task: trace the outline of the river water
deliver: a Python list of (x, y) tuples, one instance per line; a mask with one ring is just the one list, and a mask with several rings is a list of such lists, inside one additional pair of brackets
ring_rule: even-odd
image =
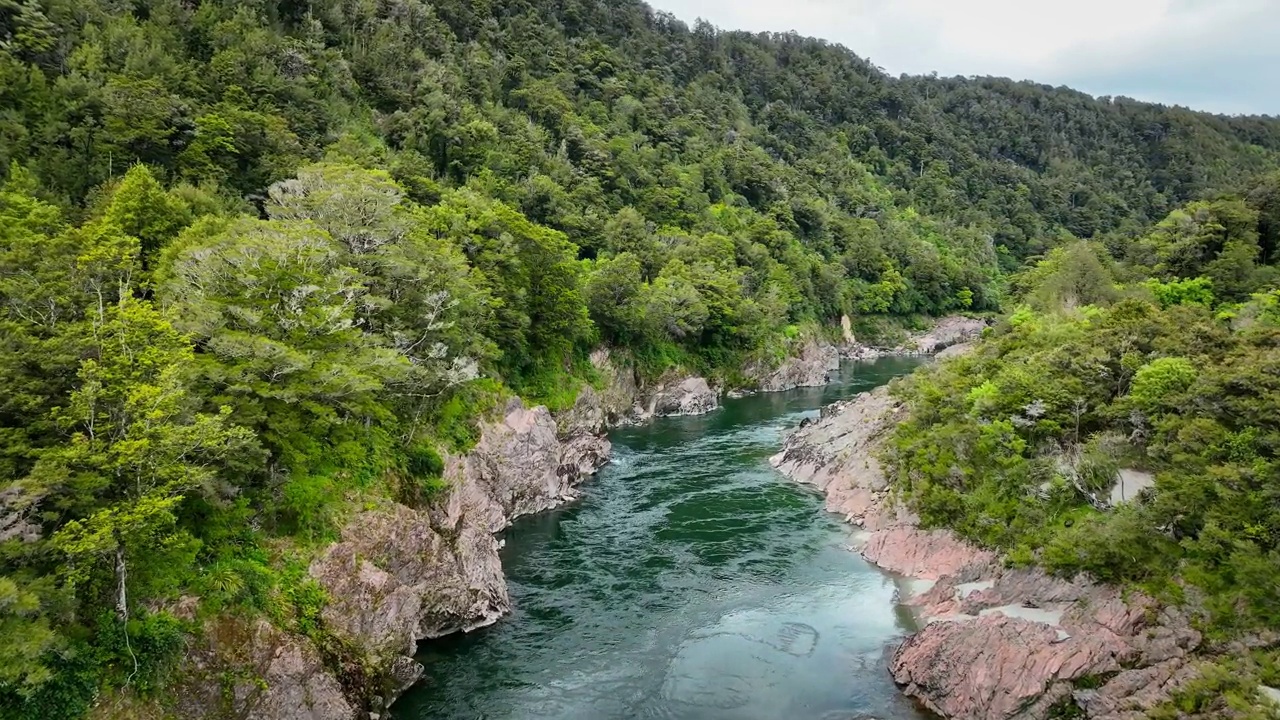
[(784, 432), (827, 403), (876, 387), (918, 366), (918, 359), (886, 358), (873, 363), (845, 365), (836, 384), (727, 401), (722, 409), (702, 417), (660, 419), (649, 426), (613, 431), (614, 460), (584, 486), (581, 500), (569, 507), (518, 520), (506, 533), (502, 558), (514, 604), (514, 613), (488, 629), (421, 644), (419, 659), (426, 667), (424, 680), (396, 703), (393, 715), (400, 720), (645, 720), (848, 720), (855, 718), (914, 720), (925, 717), (897, 692), (886, 670), (886, 649), (911, 628), (909, 616), (896, 606), (894, 582), (847, 549), (850, 528), (823, 511), (819, 496), (786, 480), (766, 462), (780, 448)]

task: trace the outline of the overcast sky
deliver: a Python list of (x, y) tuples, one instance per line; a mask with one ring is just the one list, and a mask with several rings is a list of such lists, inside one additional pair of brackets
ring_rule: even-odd
[(690, 23), (700, 17), (723, 29), (794, 31), (842, 44), (893, 74), (996, 75), (1073, 87), (1097, 95), (1118, 95), (1224, 113), (1280, 114), (1280, 0), (650, 0), (652, 5)]

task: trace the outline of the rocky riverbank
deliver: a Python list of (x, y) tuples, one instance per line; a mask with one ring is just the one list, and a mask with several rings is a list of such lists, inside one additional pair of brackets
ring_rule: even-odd
[(898, 355), (926, 355), (939, 354), (950, 348), (964, 344), (976, 339), (988, 325), (983, 320), (961, 316), (949, 316), (938, 320), (929, 330), (911, 335), (899, 345), (888, 347), (864, 344), (856, 340), (846, 325), (845, 332), (845, 341), (839, 349), (841, 357), (854, 360), (872, 360), (879, 357)]
[[(320, 618), (328, 645), (321, 647), (307, 637), (283, 632), (265, 620), (214, 619), (185, 659), (184, 717), (211, 718), (230, 715), (247, 719), (345, 720), (379, 716), (423, 671), (413, 659), (418, 641), (488, 626), (511, 610), (495, 534), (518, 517), (550, 509), (575, 498), (577, 485), (608, 461), (610, 446), (603, 433), (610, 427), (644, 423), (656, 417), (701, 414), (718, 409), (721, 390), (702, 378), (673, 371), (647, 384), (601, 349), (590, 358), (605, 380), (602, 391), (584, 386), (574, 406), (555, 417), (544, 407), (528, 407), (514, 399), (499, 420), (482, 425), (480, 441), (471, 452), (447, 460), (448, 494), (419, 509), (386, 500), (368, 504), (346, 521), (339, 538), (312, 561), (307, 572), (327, 596)], [(809, 339), (789, 358), (773, 370), (756, 368), (760, 391), (775, 391), (826, 384), (840, 363), (841, 349)], [(901, 354), (927, 352), (977, 335), (981, 322), (949, 317), (902, 348)], [(839, 502), (860, 507), (866, 497), (842, 498), (835, 467), (814, 465)]]
[(803, 387), (815, 387), (827, 384), (831, 381), (832, 373), (838, 371), (842, 359), (865, 361), (888, 356), (907, 356), (940, 354), (950, 349), (960, 347), (978, 337), (987, 326), (984, 320), (960, 316), (940, 318), (929, 330), (912, 334), (899, 345), (888, 347), (869, 345), (858, 341), (852, 331), (852, 324), (847, 316), (841, 319), (841, 341), (837, 346), (817, 337), (807, 337), (797, 342), (787, 357), (775, 367), (759, 362), (749, 364), (744, 370), (744, 374), (759, 392), (778, 392)]
[[(622, 365), (615, 361), (610, 350), (601, 348), (591, 354), (591, 362), (604, 379), (605, 388), (599, 401), (603, 414), (602, 422), (607, 427), (614, 427), (641, 424), (657, 417), (705, 414), (718, 408), (721, 389), (712, 387), (706, 379), (676, 371), (669, 371), (653, 382), (642, 382), (633, 368)], [(594, 390), (587, 388), (582, 393), (594, 394)]]
[(867, 559), (902, 578), (902, 600), (916, 610), (923, 627), (904, 642), (892, 656), (889, 670), (904, 691), (941, 716), (956, 720), (1042, 720), (1072, 712), (1112, 720), (1137, 720), (1195, 673), (1189, 659), (1202, 640), (1183, 614), (1142, 595), (1079, 579), (1070, 582), (1033, 569), (1009, 569), (995, 554), (973, 547), (949, 531), (921, 529), (917, 518), (892, 500), (893, 488), (877, 458), (886, 436), (906, 412), (884, 387), (824, 409), (819, 419), (796, 430), (771, 462), (786, 475), (824, 491), (827, 508), (861, 527), (860, 550)]
[(499, 556), (500, 542), (494, 534), (521, 516), (549, 509), (576, 498), (576, 486), (609, 460), (610, 444), (603, 436), (605, 413), (595, 392), (587, 392), (559, 424), (546, 407), (526, 407), (516, 398), (500, 420), (483, 425), (480, 442), (468, 454), (447, 459), (448, 495), (418, 509), (385, 500), (366, 507), (346, 521), (339, 541), (328, 546), (311, 564), (307, 573), (327, 595), (321, 616), (327, 646), (319, 647), (307, 637), (283, 633), (268, 622), (218, 618), (206, 624), (201, 642), (190, 650), (184, 670), (183, 717), (196, 718), (240, 717), (249, 720), (350, 720), (364, 717), (375, 718), (421, 675), (422, 669), (413, 659), (418, 641), (490, 625), (511, 609)]

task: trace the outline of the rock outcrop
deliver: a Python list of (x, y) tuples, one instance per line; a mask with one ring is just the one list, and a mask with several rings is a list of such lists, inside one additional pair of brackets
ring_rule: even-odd
[(484, 426), (480, 442), (468, 455), (450, 459), (446, 471), (451, 489), (449, 495), (424, 512), (395, 504), (357, 514), (343, 529), (341, 541), (330, 546), (311, 566), (311, 574), (332, 597), (324, 612), (325, 625), (378, 656), (411, 655), (417, 641), (489, 625), (510, 608), (498, 555), (499, 543), (492, 535), (520, 516), (542, 511), (574, 499), (576, 485), (608, 460), (609, 442), (597, 434), (578, 434), (561, 439), (554, 419), (545, 407), (526, 408), (516, 400), (502, 421)]
[(949, 348), (967, 343), (979, 337), (988, 324), (983, 320), (959, 316), (949, 316), (936, 321), (929, 330), (913, 334), (900, 344), (894, 347), (880, 347), (868, 345), (854, 341), (847, 341), (840, 349), (840, 356), (852, 360), (871, 360), (886, 356), (942, 354)]
[(660, 417), (684, 415), (701, 415), (719, 408), (719, 393), (711, 387), (705, 379), (700, 377), (687, 377), (678, 381), (674, 380), (659, 383), (647, 393), (647, 401), (640, 405), (641, 410), (638, 414), (638, 419), (643, 420), (653, 417)]
[(747, 368), (746, 375), (756, 379), (757, 389), (762, 392), (777, 392), (803, 387), (816, 387), (825, 385), (831, 382), (832, 372), (840, 370), (840, 353), (834, 346), (811, 338), (800, 344), (799, 352), (788, 357), (776, 368), (772, 370), (761, 366)]
[[(490, 625), (511, 608), (499, 557), (500, 542), (493, 535), (518, 517), (546, 510), (576, 498), (576, 485), (608, 461), (610, 445), (602, 435), (605, 414), (596, 393), (587, 391), (558, 424), (545, 407), (527, 408), (516, 399), (500, 421), (483, 425), (480, 442), (466, 455), (448, 459), (445, 473), (451, 490), (424, 510), (389, 502), (351, 517), (341, 532), (341, 538), (314, 560), (308, 571), (330, 597), (321, 615), (326, 629), (363, 655), (359, 662), (371, 676), (363, 691), (378, 711), (419, 678), (422, 668), (411, 659), (418, 641)], [(281, 713), (272, 717), (306, 720), (339, 720), (344, 717), (332, 703), (311, 714)], [(317, 663), (307, 670), (318, 678), (331, 678)], [(297, 686), (296, 680), (282, 676), (282, 685)], [(328, 682), (312, 678), (307, 683)]]
[[(597, 434), (599, 427), (591, 431), (577, 431), (567, 438), (561, 435), (555, 419), (545, 407), (526, 408), (515, 400), (502, 421), (484, 427), (480, 441), (471, 452), (450, 462), (447, 474), (453, 487), (461, 489), (479, 489), (489, 502), (485, 522), (492, 533), (504, 528), (515, 518), (547, 510), (576, 498), (576, 485), (608, 461), (610, 449), (608, 440)], [(578, 416), (590, 424), (599, 413), (594, 408), (577, 406)]]
[(280, 631), (265, 620), (244, 620), (232, 617), (221, 617), (206, 623), (201, 634), (188, 649), (179, 686), (175, 688), (176, 716), (193, 720), (218, 720), (229, 717), (247, 720), (355, 720), (359, 712), (348, 700), (341, 685), (326, 668), (320, 653), (309, 639)]
[(950, 316), (940, 320), (928, 331), (912, 338), (902, 346), (904, 350), (921, 354), (933, 354), (951, 346), (977, 338), (987, 326), (985, 321), (961, 316)]
[(1043, 720), (1071, 705), (1092, 717), (1114, 720), (1137, 720), (1195, 673), (1188, 658), (1202, 640), (1184, 615), (1137, 593), (1125, 597), (1116, 588), (1079, 579), (1073, 582), (1051, 577), (1037, 569), (1008, 569), (994, 553), (975, 548), (948, 530), (923, 530), (914, 516), (891, 500), (892, 490), (877, 457), (885, 435), (905, 412), (884, 387), (823, 409), (819, 420), (794, 431), (771, 462), (788, 476), (823, 489), (829, 509), (862, 526), (862, 553), (868, 560), (905, 578), (904, 602), (914, 607), (925, 626), (905, 641), (893, 655), (889, 669), (904, 691), (938, 714), (954, 720)]
[(720, 392), (711, 386), (706, 379), (677, 371), (671, 371), (664, 374), (655, 382), (648, 384), (641, 383), (632, 368), (618, 366), (607, 349), (598, 349), (591, 354), (591, 362), (605, 379), (605, 389), (598, 400), (603, 411), (605, 426), (612, 427), (642, 424), (656, 417), (705, 414), (718, 408)]
[(886, 386), (849, 400), (835, 403), (822, 409), (819, 420), (795, 431), (788, 437), (782, 451), (771, 458), (771, 463), (790, 478), (814, 486), (824, 493), (828, 510), (868, 529), (875, 529), (880, 519), (878, 510), (888, 485), (878, 455), (879, 441), (902, 417), (901, 405), (891, 397)]

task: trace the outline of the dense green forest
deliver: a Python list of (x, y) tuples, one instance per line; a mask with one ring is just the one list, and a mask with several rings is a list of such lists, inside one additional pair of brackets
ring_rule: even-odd
[[(1035, 307), (1005, 325), (1006, 358), (984, 354), (966, 367), (998, 388), (973, 390), (979, 404), (1085, 399), (1072, 424), (1055, 403), (1020, 443), (1073, 440), (1087, 451), (1140, 410), (1148, 463), (1196, 461), (1257, 483), (1272, 469), (1274, 406), (1239, 386), (1267, 387), (1274, 296), (1265, 294), (1280, 232), (1280, 121), (1228, 118), (998, 79), (892, 78), (843, 48), (789, 34), (755, 35), (685, 25), (638, 2), (356, 1), (0, 0), (0, 650), (0, 718), (80, 717), (104, 691), (160, 696), (189, 627), (161, 609), (180, 595), (200, 597), (200, 613), (253, 612), (324, 644), (321, 591), (304, 578), (309, 555), (333, 535), (345, 504), (373, 494), (420, 506), (441, 490), (441, 456), (475, 442), (475, 418), (510, 392), (561, 408), (592, 375), (586, 353), (600, 343), (625, 348), (642, 374), (677, 365), (734, 382), (745, 361), (780, 357), (794, 338), (851, 315), (861, 336), (892, 318), (1001, 310), (1012, 271), (1049, 252), (1011, 291)], [(999, 546), (1121, 579), (1172, 572), (1169, 559), (1134, 566), (1059, 550), (1043, 528), (1052, 511), (980, 506), (942, 480), (919, 487), (929, 517)], [(1172, 541), (1147, 539), (1151, 558), (1181, 546), (1208, 583), (1275, 564), (1275, 515), (1221, 517), (1213, 496)], [(1117, 374), (1105, 384), (1031, 364), (1069, 340)], [(1068, 388), (1013, 394), (996, 375), (1005, 365)], [(1178, 419), (1170, 402), (1238, 397), (1240, 404)], [(1232, 543), (1193, 545), (1206, 526), (1254, 545), (1234, 571)], [(1148, 532), (1139, 510), (1096, 519), (1109, 532)], [(991, 450), (1021, 489), (1033, 471)], [(1266, 622), (1278, 612), (1259, 606), (1235, 622)], [(1150, 398), (1133, 400), (1130, 386), (1149, 375)], [(1159, 275), (1138, 290), (1134, 266)], [(975, 513), (1011, 518), (995, 531)], [(981, 498), (1011, 498), (997, 481)]]

